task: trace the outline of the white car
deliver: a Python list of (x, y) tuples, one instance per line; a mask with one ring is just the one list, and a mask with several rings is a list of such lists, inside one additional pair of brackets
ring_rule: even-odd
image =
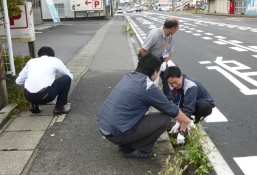
[(123, 13), (122, 9), (120, 8), (118, 8), (117, 13)]

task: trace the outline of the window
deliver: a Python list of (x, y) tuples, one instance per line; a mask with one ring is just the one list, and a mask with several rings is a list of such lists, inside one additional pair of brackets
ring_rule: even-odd
[(54, 4), (56, 9), (59, 16), (65, 16), (64, 8), (64, 4)]

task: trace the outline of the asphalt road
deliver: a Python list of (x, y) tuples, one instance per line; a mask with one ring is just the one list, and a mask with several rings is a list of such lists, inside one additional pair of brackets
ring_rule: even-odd
[(164, 20), (173, 15), (178, 17), (180, 21), (180, 30), (174, 35), (175, 43), (175, 50), (171, 60), (187, 75), (195, 78), (202, 82), (212, 95), (216, 103), (217, 111), (213, 115), (209, 116), (209, 120), (202, 122), (205, 130), (233, 172), (237, 175), (245, 174), (250, 175), (256, 174), (254, 164), (257, 160), (257, 153), (256, 149), (257, 145), (256, 122), (257, 124), (256, 112), (257, 76), (257, 18), (247, 18), (204, 15), (195, 15), (182, 13), (160, 12), (147, 12), (137, 13), (123, 14), (129, 16), (137, 34), (139, 45), (141, 45), (148, 32), (153, 28), (162, 26)]
[[(52, 47), (55, 51), (55, 55), (65, 63), (63, 64), (67, 64), (78, 52), (92, 37), (98, 29), (102, 27), (107, 21), (103, 20), (90, 20), (86, 21), (66, 21), (62, 22), (63, 25), (47, 29), (40, 32), (36, 32), (35, 49), (37, 56), (37, 51), (43, 46), (48, 46)], [(28, 44), (26, 43), (13, 43), (13, 50), (14, 54), (21, 55), (26, 56), (24, 55), (29, 55)], [(47, 23), (51, 24), (50, 22)]]

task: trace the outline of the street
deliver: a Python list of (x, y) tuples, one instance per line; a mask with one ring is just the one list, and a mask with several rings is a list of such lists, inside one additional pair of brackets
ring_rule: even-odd
[[(132, 26), (136, 34), (138, 40), (138, 44), (141, 45), (146, 37), (147, 33), (153, 28), (160, 27), (169, 16), (176, 16), (180, 21), (180, 30), (174, 35), (175, 45), (172, 61), (188, 76), (198, 79), (208, 90), (213, 97), (216, 103), (216, 107), (211, 115), (205, 121), (201, 123), (205, 130), (232, 171), (237, 175), (243, 174), (248, 175), (257, 174), (254, 167), (257, 160), (257, 153), (256, 149), (257, 145), (257, 133), (256, 125), (257, 121), (256, 114), (257, 76), (257, 18), (247, 18), (205, 15), (197, 14), (146, 11), (140, 13), (122, 14), (130, 17)], [(211, 152), (214, 148), (209, 148)]]

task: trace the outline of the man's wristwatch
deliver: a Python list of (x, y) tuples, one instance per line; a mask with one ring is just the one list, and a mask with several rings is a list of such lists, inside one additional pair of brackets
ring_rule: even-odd
[(179, 131), (179, 134), (183, 135), (184, 137), (185, 135), (185, 131)]

